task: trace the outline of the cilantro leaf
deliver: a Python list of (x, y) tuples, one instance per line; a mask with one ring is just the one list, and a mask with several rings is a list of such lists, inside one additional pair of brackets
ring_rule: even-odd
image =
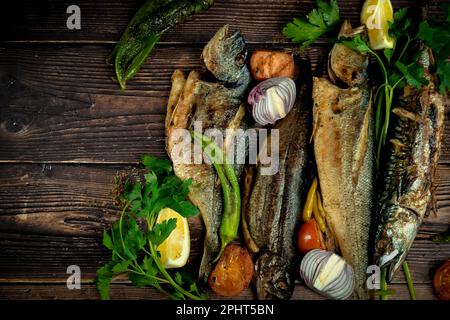
[(339, 8), (336, 0), (333, 0), (329, 3), (323, 0), (318, 0), (317, 3), (318, 8), (311, 11), (307, 16), (307, 20), (302, 18), (297, 17), (293, 19), (293, 22), (289, 23), (284, 27), (283, 32), (284, 36), (290, 39), (295, 43), (300, 45), (303, 50), (323, 35), (331, 31), (333, 31), (340, 21), (339, 12)]
[(340, 41), (341, 43), (354, 50), (359, 52), (364, 53), (372, 52), (368, 43), (358, 34), (352, 38), (341, 40)]
[(104, 265), (100, 268), (97, 270), (97, 274), (96, 285), (100, 295), (101, 300), (109, 300), (110, 296), (109, 295), (109, 289), (110, 285), (113, 275), (112, 269), (115, 262), (111, 262)]
[(400, 9), (394, 13), (394, 21), (392, 22), (388, 21), (389, 27), (389, 28), (388, 32), (391, 37), (399, 39), (400, 37), (405, 36), (409, 36), (411, 39), (411, 35), (409, 33), (411, 30), (412, 24), (412, 20), (409, 16), (409, 12), (408, 8), (402, 8)]
[(432, 49), (436, 62), (436, 73), (440, 82), (439, 90), (443, 95), (450, 87), (450, 63), (449, 59), (450, 55), (450, 4), (447, 4), (442, 7), (446, 13), (446, 17), (442, 19), (430, 19), (427, 21), (422, 21), (419, 26), (417, 38), (423, 41), (428, 47)]
[(408, 84), (417, 89), (421, 88), (424, 85), (428, 84), (428, 80), (423, 77), (424, 73), (424, 68), (420, 65), (416, 63), (413, 63), (407, 66), (402, 63), (403, 62), (397, 61), (396, 61), (395, 65), (401, 72), (404, 75), (406, 80)]
[(111, 238), (108, 232), (107, 233), (105, 229), (103, 233), (103, 238), (102, 242), (104, 246), (110, 250), (113, 250), (113, 243)]
[(139, 288), (142, 288), (146, 286), (154, 286), (159, 287), (159, 286), (156, 280), (151, 277), (145, 276), (147, 275), (133, 273), (129, 273), (128, 276), (129, 280), (131, 281), (133, 285)]
[(145, 246), (146, 242), (146, 238), (143, 232), (139, 228), (135, 219), (129, 219), (127, 232), (124, 239), (125, 249), (125, 255), (132, 260), (135, 260), (140, 250)]
[(171, 233), (176, 227), (177, 219), (175, 218), (170, 218), (172, 219), (162, 221), (161, 223), (156, 224), (150, 232), (149, 231), (148, 237), (150, 241), (154, 246), (158, 246), (164, 242), (169, 236)]
[(118, 263), (112, 268), (112, 272), (117, 274), (125, 272), (128, 270), (128, 266), (132, 263), (131, 262), (130, 260), (125, 260), (123, 261)]
[(389, 48), (385, 48), (383, 51), (383, 53), (386, 58), (389, 64), (391, 61), (391, 60), (394, 50)]
[(165, 159), (162, 159), (148, 155), (144, 155), (141, 159), (142, 164), (150, 171), (152, 171), (158, 176), (171, 173), (172, 171), (172, 166), (169, 160)]
[(317, 2), (319, 10), (322, 14), (327, 26), (332, 26), (337, 25), (340, 21), (339, 11), (339, 7), (337, 1), (332, 1), (329, 3), (323, 0), (318, 0)]

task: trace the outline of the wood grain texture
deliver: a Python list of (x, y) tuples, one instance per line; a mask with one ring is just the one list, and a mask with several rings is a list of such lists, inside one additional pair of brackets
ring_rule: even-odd
[[(185, 70), (200, 69), (201, 46), (183, 47), (168, 46), (157, 48), (135, 79), (129, 82), (128, 89), (124, 93), (120, 91), (117, 84), (112, 82), (113, 70), (103, 62), (112, 46), (63, 46), (27, 45), (8, 45), (0, 51), (0, 146), (0, 162), (59, 162), (82, 163), (136, 163), (138, 156), (144, 153), (151, 153), (158, 156), (165, 156), (164, 145), (164, 121), (167, 99), (171, 83), (171, 74), (175, 68), (181, 68)], [(314, 68), (317, 69), (326, 53), (325, 46), (308, 50)], [(250, 51), (265, 46), (250, 46)]]
[[(68, 290), (65, 284), (16, 284), (12, 285), (6, 285), (0, 286), (0, 299), (15, 300), (20, 300), (24, 299), (29, 300), (55, 300), (59, 299), (82, 300), (95, 298), (99, 298), (98, 293), (94, 285), (90, 284), (82, 284), (81, 290)], [(119, 283), (113, 283), (110, 291), (111, 299), (128, 300), (159, 299), (167, 298), (150, 288), (135, 288), (129, 284)], [(301, 285), (297, 285), (293, 294), (292, 300), (324, 300), (324, 298), (318, 294)], [(428, 285), (419, 284), (415, 287), (418, 300), (437, 300), (433, 293), (432, 287)], [(389, 287), (396, 292), (395, 296), (390, 297), (391, 300), (409, 300), (409, 295), (406, 285), (397, 284)], [(244, 299), (255, 299), (255, 293), (250, 289), (246, 289), (240, 297), (225, 300)], [(210, 293), (209, 298), (215, 300), (224, 300), (224, 298)]]
[[(119, 2), (103, 0), (80, 0), (75, 3), (81, 8), (81, 30), (68, 30), (66, 26), (66, 20), (69, 16), (65, 10), (73, 2), (56, 0), (38, 1), (29, 0), (9, 3), (10, 7), (4, 21), (3, 38), (10, 41), (56, 41), (73, 42), (80, 41), (85, 42), (116, 41), (143, 0), (124, 0)], [(227, 23), (241, 30), (249, 42), (269, 43), (278, 42), (288, 42), (281, 34), (282, 27), (296, 16), (303, 17), (313, 8), (314, 2), (309, 0), (216, 0), (214, 5), (211, 9), (193, 16), (183, 23), (175, 27), (162, 38), (162, 42), (191, 43), (205, 43), (210, 39), (217, 29)], [(342, 18), (350, 19), (354, 24), (359, 24), (359, 13), (364, 1), (354, 0), (338, 0)], [(392, 1), (394, 8), (416, 5), (426, 1), (402, 0)], [(436, 12), (438, 7), (433, 7), (431, 12)], [(445, 0), (440, 0), (435, 2), (444, 4)]]

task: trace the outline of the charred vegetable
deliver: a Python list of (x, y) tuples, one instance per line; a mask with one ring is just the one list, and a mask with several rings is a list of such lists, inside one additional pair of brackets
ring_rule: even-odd
[(293, 79), (295, 74), (295, 65), (293, 55), (286, 52), (270, 51), (264, 50), (254, 51), (250, 60), (250, 67), (251, 73), (254, 79), (261, 81), (277, 77), (288, 77)]
[(139, 70), (160, 38), (168, 29), (181, 22), (191, 15), (200, 11), (207, 9), (213, 4), (214, 0), (165, 0), (159, 1), (147, 0), (136, 13), (125, 30), (120, 40), (107, 60), (110, 63), (114, 63), (116, 77), (122, 89), (125, 89), (126, 81), (132, 78)]
[(434, 276), (433, 283), (435, 291), (440, 300), (450, 300), (450, 260), (449, 260), (439, 267)]
[(209, 278), (209, 284), (212, 290), (218, 294), (229, 297), (234, 296), (238, 296), (242, 291), (248, 287), (253, 276), (254, 270), (253, 262), (247, 250), (245, 248), (232, 244), (227, 246), (214, 269), (213, 270)]

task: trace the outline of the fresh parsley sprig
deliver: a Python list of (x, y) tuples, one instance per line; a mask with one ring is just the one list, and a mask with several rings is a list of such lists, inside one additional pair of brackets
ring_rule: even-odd
[(317, 0), (317, 9), (313, 9), (307, 16), (307, 20), (303, 18), (294, 17), (293, 22), (289, 23), (284, 27), (283, 32), (284, 36), (290, 39), (295, 43), (300, 45), (301, 49), (304, 49), (321, 37), (330, 33), (336, 29), (340, 21), (339, 7), (337, 1), (333, 0), (329, 2), (322, 0)]
[(148, 171), (144, 176), (145, 182), (119, 179), (116, 189), (121, 191), (115, 195), (122, 208), (120, 218), (112, 224), (110, 232), (104, 231), (103, 236), (103, 245), (111, 251), (111, 261), (99, 268), (97, 272), (97, 287), (102, 299), (109, 299), (109, 291), (111, 280), (117, 275), (126, 274), (133, 285), (140, 287), (151, 286), (174, 299), (203, 299), (207, 297), (200, 292), (193, 278), (183, 269), (176, 271), (170, 271), (165, 269), (161, 262), (158, 247), (171, 233), (176, 227), (177, 219), (171, 219), (156, 223), (157, 216), (162, 208), (171, 208), (185, 217), (198, 215), (199, 210), (187, 200), (191, 180), (182, 181), (173, 174), (171, 165), (168, 160), (160, 159), (150, 156), (144, 156), (141, 161)]
[(396, 97), (402, 95), (397, 91), (404, 88), (406, 84), (416, 89), (428, 84), (429, 80), (425, 76), (425, 70), (423, 64), (420, 60), (423, 55), (421, 50), (411, 53), (419, 40), (417, 32), (414, 28), (408, 9), (404, 8), (397, 11), (394, 15), (394, 22), (390, 23), (389, 34), (397, 39), (394, 48), (390, 49), (385, 49), (381, 52), (372, 50), (366, 40), (359, 35), (349, 39), (339, 41), (349, 47), (359, 52), (372, 55), (378, 63), (382, 74), (382, 80), (375, 93), (374, 98), (376, 109), (376, 119), (375, 130), (377, 145), (377, 168), (381, 160), (381, 154), (385, 144), (389, 126), (392, 106)]

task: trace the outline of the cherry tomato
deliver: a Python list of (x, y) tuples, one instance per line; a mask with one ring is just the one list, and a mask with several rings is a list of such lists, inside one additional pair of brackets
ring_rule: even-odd
[(444, 300), (450, 300), (450, 260), (446, 262), (440, 267), (439, 267), (434, 276), (433, 282), (435, 291), (439, 299)]
[(324, 244), (323, 237), (318, 225), (315, 219), (311, 219), (303, 223), (298, 233), (298, 237), (297, 241), (298, 247), (301, 253), (306, 253), (311, 250), (320, 248), (325, 250)]

